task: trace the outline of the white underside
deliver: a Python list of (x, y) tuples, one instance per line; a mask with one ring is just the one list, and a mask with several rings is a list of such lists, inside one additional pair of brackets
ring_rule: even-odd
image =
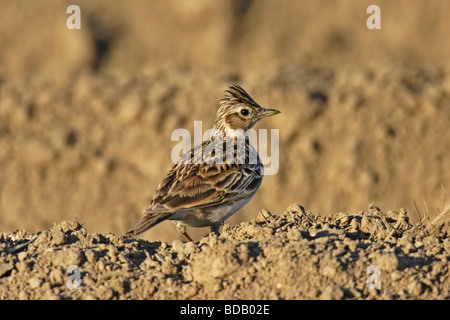
[(198, 219), (198, 215), (192, 214), (189, 212), (183, 211), (174, 213), (174, 215), (169, 218), (189, 227), (205, 227), (220, 224), (240, 209), (245, 205), (252, 199), (253, 195), (245, 199), (240, 200), (236, 202), (231, 205), (223, 205), (211, 211), (209, 208), (210, 213), (205, 219), (199, 218)]

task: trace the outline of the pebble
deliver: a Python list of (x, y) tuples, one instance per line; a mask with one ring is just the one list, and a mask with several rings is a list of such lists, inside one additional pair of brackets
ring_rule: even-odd
[(343, 245), (347, 247), (349, 251), (354, 252), (356, 250), (357, 246), (357, 245), (356, 241), (351, 240), (347, 238), (346, 237), (343, 241)]
[(402, 277), (402, 276), (400, 272), (396, 271), (395, 271), (391, 273), (391, 279), (394, 281), (398, 281), (403, 278)]
[(20, 291), (18, 295), (19, 300), (28, 300), (29, 298), (28, 292), (27, 294), (25, 291)]
[(448, 255), (450, 255), (450, 239), (448, 238), (444, 240), (443, 245), (444, 248)]
[(183, 242), (180, 240), (174, 240), (172, 243), (172, 250), (176, 252), (183, 252), (184, 246)]
[(287, 209), (288, 212), (297, 213), (301, 213), (302, 215), (305, 211), (305, 210), (299, 203), (292, 203)]
[(51, 271), (49, 276), (52, 283), (64, 283), (65, 277), (64, 273), (63, 272), (60, 268), (56, 268)]
[(52, 234), (52, 244), (57, 245), (61, 245), (65, 244), (65, 235), (62, 231), (58, 230), (54, 230)]
[(28, 252), (23, 251), (19, 253), (18, 256), (19, 261), (21, 261), (25, 260), (28, 254), (26, 253)]
[(327, 265), (326, 266), (322, 268), (322, 274), (330, 278), (333, 278), (336, 274), (336, 269), (334, 267)]
[(382, 253), (375, 256), (374, 260), (374, 264), (382, 269), (382, 270), (390, 272), (397, 270), (401, 268), (401, 264), (399, 259), (397, 255), (396, 254), (391, 252), (392, 253)]
[(337, 257), (343, 255), (347, 252), (345, 249), (339, 248), (337, 249), (336, 249), (332, 251), (332, 255), (333, 257)]
[(253, 237), (264, 236), (272, 234), (273, 231), (272, 228), (267, 227), (263, 227), (252, 225), (250, 225), (246, 227), (244, 231), (250, 236)]
[(291, 228), (287, 233), (287, 238), (290, 240), (297, 241), (301, 239), (302, 237), (302, 236), (301, 232), (297, 229), (295, 229)]
[(334, 285), (330, 285), (332, 286), (327, 286), (321, 294), (320, 293), (319, 299), (322, 300), (342, 300), (344, 297), (344, 292), (338, 287)]
[(34, 277), (32, 278), (28, 281), (30, 288), (35, 289), (40, 287), (42, 283), (42, 280), (38, 278)]
[(412, 281), (407, 287), (407, 291), (411, 296), (418, 297), (422, 294), (423, 290), (423, 284), (419, 281)]
[(0, 277), (1, 277), (11, 270), (13, 269), (13, 264), (11, 263), (0, 263)]
[(88, 262), (93, 263), (95, 263), (97, 261), (96, 257), (95, 252), (91, 250), (88, 250), (85, 252), (85, 256)]

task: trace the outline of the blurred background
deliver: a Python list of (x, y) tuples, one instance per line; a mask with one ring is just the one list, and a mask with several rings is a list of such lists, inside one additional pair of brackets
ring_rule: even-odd
[[(170, 150), (178, 143), (170, 140), (173, 129), (185, 128), (193, 132), (194, 120), (203, 120), (204, 131), (213, 123), (220, 98), (230, 83), (237, 83), (246, 89), (260, 105), (280, 109), (281, 114), (261, 122), (255, 128), (280, 129), (280, 168), (276, 175), (265, 177), (261, 188), (252, 201), (226, 222), (233, 224), (254, 218), (263, 207), (279, 215), (293, 202), (298, 202), (311, 212), (326, 214), (364, 210), (371, 201), (385, 211), (406, 208), (413, 219), (435, 216), (446, 200), (442, 187), (450, 189), (449, 157), (450, 153), (450, 40), (450, 2), (446, 0), (422, 1), (241, 0), (99, 1), (0, 0), (0, 232), (22, 229), (36, 231), (51, 227), (55, 222), (76, 218), (91, 232), (122, 234), (140, 218), (153, 193), (171, 166)], [(145, 239), (170, 241), (180, 238), (171, 222), (165, 222), (143, 235)], [(373, 4), (381, 7), (381, 31), (366, 28), (367, 7)], [(74, 3), (81, 8), (81, 30), (68, 30), (66, 8)], [(208, 229), (189, 230), (196, 239), (207, 233)]]

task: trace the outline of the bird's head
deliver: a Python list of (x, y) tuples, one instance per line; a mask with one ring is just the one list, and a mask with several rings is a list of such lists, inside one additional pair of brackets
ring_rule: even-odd
[(280, 111), (273, 109), (264, 108), (258, 105), (250, 96), (246, 91), (239, 86), (234, 84), (227, 89), (225, 97), (219, 100), (220, 106), (217, 113), (216, 119), (213, 127), (218, 130), (223, 134), (227, 136), (234, 135), (239, 132), (244, 133), (251, 128), (252, 128), (255, 123), (266, 117), (278, 114)]

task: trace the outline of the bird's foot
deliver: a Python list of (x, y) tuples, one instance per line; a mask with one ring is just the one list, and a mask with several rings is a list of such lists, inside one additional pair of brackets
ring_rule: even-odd
[(177, 231), (185, 237), (188, 241), (193, 242), (192, 238), (187, 234), (186, 230), (186, 226), (185, 226), (181, 224), (177, 223), (176, 226)]

